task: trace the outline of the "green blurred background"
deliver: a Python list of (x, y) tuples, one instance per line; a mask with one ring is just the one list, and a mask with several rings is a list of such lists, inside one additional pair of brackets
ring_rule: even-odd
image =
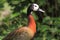
[[(34, 40), (60, 40), (60, 0), (0, 0), (0, 40), (2, 40), (5, 36), (15, 29), (19, 28), (19, 27), (27, 25), (28, 22), (28, 20), (27, 20), (27, 15), (26, 14), (27, 14), (27, 9), (29, 5), (32, 3), (37, 3), (40, 6), (41, 9), (45, 10), (47, 12), (44, 14), (40, 12), (36, 12), (37, 13), (37, 15), (35, 14), (34, 13), (32, 14), (34, 17), (36, 21), (36, 24), (37, 24), (37, 32), (34, 38)], [(40, 13), (40, 14), (38, 14), (38, 13)], [(39, 15), (37, 16), (37, 15)]]

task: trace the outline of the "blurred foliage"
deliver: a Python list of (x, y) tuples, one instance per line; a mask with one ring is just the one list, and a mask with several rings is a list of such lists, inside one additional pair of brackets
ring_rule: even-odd
[[(34, 40), (60, 40), (60, 0), (0, 0), (0, 40), (2, 40), (6, 35), (15, 29), (19, 28), (19, 27), (21, 27), (21, 26), (26, 26), (28, 22), (28, 20), (27, 20), (27, 15), (26, 14), (27, 14), (27, 9), (29, 5), (32, 3), (36, 3), (39, 4), (40, 8), (41, 8), (46, 11), (46, 12), (44, 16), (43, 13), (39, 12), (40, 14), (38, 14), (38, 12), (37, 12), (37, 15), (33, 14), (34, 17), (36, 21), (36, 24), (37, 24), (37, 32), (36, 35), (35, 35)], [(38, 16), (37, 16), (38, 15)]]

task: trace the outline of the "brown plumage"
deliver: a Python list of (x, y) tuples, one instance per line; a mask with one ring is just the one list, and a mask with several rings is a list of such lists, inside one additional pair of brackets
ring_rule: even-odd
[(33, 4), (29, 6), (27, 12), (28, 22), (28, 26), (21, 27), (8, 34), (3, 40), (31, 40), (34, 36), (34, 35), (36, 32), (36, 24), (34, 19), (32, 15), (32, 11), (38, 11), (45, 12), (42, 10), (38, 8), (40, 7), (36, 4)]
[[(29, 18), (29, 25), (24, 27), (21, 27), (15, 30), (5, 37), (3, 40), (28, 40), (32, 39), (36, 31), (36, 25), (34, 19), (33, 21), (33, 16), (31, 15), (27, 18)], [(34, 25), (32, 25), (33, 22)], [(32, 22), (31, 23), (31, 21), (32, 21)]]

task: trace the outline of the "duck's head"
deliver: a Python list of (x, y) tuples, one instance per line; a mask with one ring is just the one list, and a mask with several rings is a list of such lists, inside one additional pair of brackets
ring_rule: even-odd
[(45, 11), (41, 9), (40, 9), (38, 4), (32, 3), (34, 4), (31, 4), (28, 8), (27, 13), (29, 14), (33, 11), (39, 11), (45, 13)]

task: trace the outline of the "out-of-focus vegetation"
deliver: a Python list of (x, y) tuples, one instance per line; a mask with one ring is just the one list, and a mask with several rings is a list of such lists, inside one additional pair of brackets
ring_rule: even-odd
[(41, 12), (37, 12), (38, 15), (37, 17), (34, 13), (33, 15), (36, 21), (37, 27), (37, 32), (34, 38), (34, 40), (60, 40), (60, 0), (0, 0), (0, 40), (1, 40), (9, 33), (15, 29), (19, 28), (19, 27), (27, 25), (28, 22), (26, 14), (27, 14), (27, 9), (29, 5), (29, 4), (34, 3), (35, 3), (39, 4), (40, 8), (41, 8), (46, 11), (46, 13), (44, 17), (42, 12), (42, 14), (38, 14), (39, 13)]

